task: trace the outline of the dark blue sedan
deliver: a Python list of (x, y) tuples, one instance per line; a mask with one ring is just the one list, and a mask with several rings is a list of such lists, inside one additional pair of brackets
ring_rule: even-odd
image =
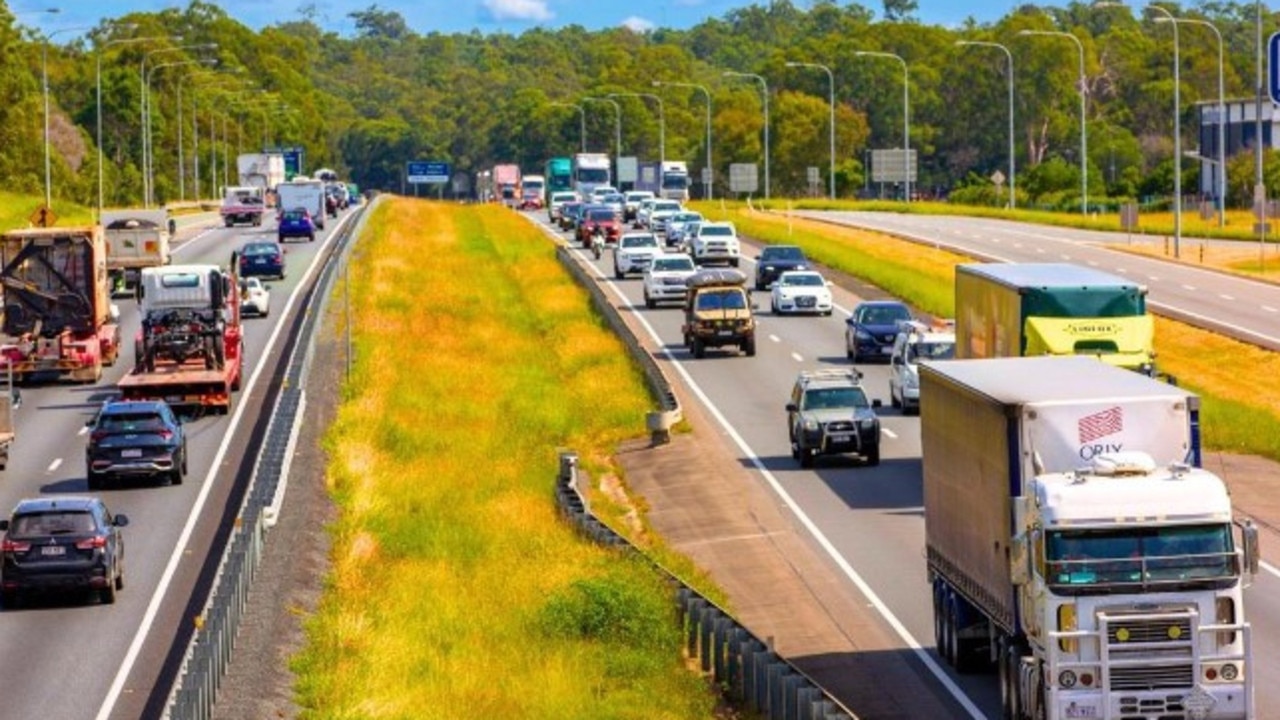
[(278, 240), (283, 243), (287, 238), (305, 238), (309, 241), (314, 241), (316, 228), (313, 219), (308, 210), (301, 208), (283, 211), (279, 221), (278, 232)]
[(909, 308), (901, 302), (893, 300), (865, 301), (856, 306), (846, 322), (846, 347), (847, 357), (856, 363), (868, 359), (876, 359), (889, 360), (895, 338), (899, 330), (899, 323), (912, 319)]
[(284, 252), (282, 246), (277, 243), (269, 241), (257, 241), (247, 243), (239, 250), (238, 273), (240, 277), (263, 277), (274, 278), (283, 280), (286, 272)]

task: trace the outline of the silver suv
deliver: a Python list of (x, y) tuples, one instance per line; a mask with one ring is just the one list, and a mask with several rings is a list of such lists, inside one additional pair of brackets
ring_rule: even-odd
[(862, 386), (862, 373), (852, 368), (802, 371), (794, 384), (789, 402), (785, 405), (792, 457), (804, 468), (811, 467), (818, 456), (853, 453), (860, 455), (867, 466), (877, 466), (880, 461), (880, 423), (875, 411), (881, 404), (879, 400), (869, 400)]
[(904, 321), (899, 324), (899, 329), (892, 347), (890, 361), (889, 390), (892, 407), (903, 409), (904, 414), (919, 413), (920, 403), (918, 361), (923, 360), (944, 360), (954, 358), (956, 340), (953, 326), (931, 327), (918, 321)]

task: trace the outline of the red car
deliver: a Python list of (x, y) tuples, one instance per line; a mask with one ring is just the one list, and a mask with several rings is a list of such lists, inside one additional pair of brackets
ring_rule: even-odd
[(622, 231), (621, 222), (614, 210), (603, 206), (590, 206), (585, 209), (582, 221), (578, 224), (577, 233), (577, 239), (583, 247), (588, 247), (590, 238), (595, 233), (596, 229), (600, 228), (607, 243), (617, 243)]

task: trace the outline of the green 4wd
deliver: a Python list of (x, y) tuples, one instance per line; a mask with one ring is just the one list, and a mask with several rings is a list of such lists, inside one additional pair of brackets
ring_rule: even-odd
[(703, 358), (707, 347), (735, 347), (748, 356), (754, 356), (756, 352), (754, 305), (746, 286), (747, 277), (735, 269), (709, 269), (697, 272), (687, 279), (688, 292), (685, 307), (685, 319), (682, 328), (684, 343), (696, 358)]

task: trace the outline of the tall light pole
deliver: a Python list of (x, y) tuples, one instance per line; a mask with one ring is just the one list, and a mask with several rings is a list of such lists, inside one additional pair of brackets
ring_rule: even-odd
[(1262, 0), (1255, 0), (1256, 103), (1255, 110), (1255, 136), (1254, 140), (1255, 172), (1254, 201), (1258, 217), (1258, 230), (1260, 245), (1260, 261), (1265, 243), (1267, 225), (1266, 198), (1266, 189), (1263, 176), (1263, 139), (1262, 116), (1263, 100), (1265, 91), (1263, 65)]
[(1013, 57), (1010, 50), (1003, 44), (993, 42), (958, 40), (955, 45), (962, 47), (980, 47), (995, 48), (1003, 51), (1007, 59), (1008, 77), (1008, 154), (1010, 201), (1009, 209), (1016, 209), (1015, 123), (1014, 118), (1014, 72)]
[[(181, 36), (155, 36), (157, 37), (126, 38), (107, 41), (99, 46), (95, 52), (96, 72), (95, 76), (96, 98), (96, 125), (98, 200), (98, 215), (100, 219), (104, 206), (104, 170), (102, 84), (102, 52), (114, 45), (130, 44), (163, 39), (181, 40)], [(136, 29), (136, 24), (129, 23), (114, 26), (115, 29)]]
[(1166, 9), (1157, 5), (1147, 5), (1146, 10), (1159, 12), (1161, 16), (1154, 19), (1158, 23), (1168, 23), (1173, 30), (1174, 50), (1173, 58), (1174, 98), (1174, 187), (1173, 209), (1174, 215), (1174, 258), (1180, 257), (1181, 219), (1181, 198), (1182, 194), (1181, 171), (1182, 160), (1180, 122), (1180, 61), (1178, 24), (1176, 18)]
[(614, 100), (609, 97), (583, 97), (583, 102), (591, 101), (608, 103), (612, 105), (615, 112), (615, 169), (616, 167), (617, 159), (621, 157), (621, 112), (620, 105)]
[(836, 199), (836, 186), (835, 118), (834, 81), (834, 76), (830, 68), (822, 64), (807, 62), (787, 62), (785, 66), (794, 68), (801, 67), (819, 69), (827, 73), (829, 84), (829, 193), (831, 201)]
[(1079, 53), (1079, 75), (1078, 80), (1080, 99), (1080, 158), (1082, 181), (1082, 215), (1088, 215), (1088, 194), (1087, 146), (1086, 109), (1087, 87), (1084, 60), (1084, 50), (1081, 41), (1073, 34), (1061, 31), (1051, 31), (1025, 30), (1018, 31), (1020, 36), (1052, 36), (1068, 38), (1075, 43)]
[[(1194, 18), (1174, 18), (1175, 28), (1178, 23), (1206, 27), (1212, 31), (1216, 40), (1218, 55), (1218, 143), (1218, 205), (1219, 227), (1225, 227), (1226, 170), (1225, 157), (1225, 135), (1226, 117), (1224, 93), (1224, 49), (1222, 35), (1216, 26), (1210, 21)], [(1157, 18), (1158, 23), (1162, 18)]]
[[(198, 64), (214, 64), (217, 60), (209, 59), (193, 59), (156, 64), (148, 69), (145, 86), (146, 92), (150, 93), (151, 77), (156, 71), (168, 67), (174, 67)], [(146, 193), (144, 200), (144, 207), (149, 207), (154, 200), (154, 150), (147, 154), (147, 163), (144, 169)], [(181, 144), (181, 104), (179, 96), (178, 108), (179, 112), (179, 157), (182, 151)], [(149, 138), (152, 133), (150, 112), (147, 113), (145, 135)]]
[(561, 102), (553, 102), (549, 104), (553, 106), (571, 108), (579, 112), (580, 126), (580, 151), (585, 154), (586, 150), (585, 110), (581, 105)]
[(893, 53), (874, 51), (857, 51), (854, 56), (863, 57), (877, 57), (894, 59), (902, 65), (903, 71), (903, 99), (904, 135), (903, 139), (904, 145), (904, 199), (907, 204), (911, 202), (910, 182), (911, 170), (910, 156), (909, 85), (909, 73), (906, 61), (900, 56)]
[(706, 98), (706, 157), (707, 179), (705, 186), (705, 195), (708, 200), (713, 199), (712, 154), (712, 98), (708, 88), (698, 84), (678, 82), (653, 81), (654, 87), (664, 86), (693, 88), (702, 92)]
[(765, 198), (770, 199), (770, 186), (769, 157), (770, 153), (769, 140), (769, 114), (768, 89), (766, 80), (758, 74), (731, 71), (727, 71), (721, 74), (725, 77), (733, 77), (753, 79), (759, 82), (761, 86), (764, 121), (763, 139), (764, 143), (763, 151), (765, 190)]
[(645, 99), (651, 99), (657, 102), (660, 128), (660, 164), (665, 164), (665, 114), (663, 102), (660, 96), (654, 94), (648, 93), (622, 92), (624, 93), (612, 93), (608, 96), (612, 98), (623, 97), (635, 97)]
[(140, 115), (143, 156), (141, 166), (144, 184), (144, 206), (149, 207), (151, 192), (147, 170), (149, 166), (150, 149), (149, 126), (149, 105), (147, 63), (150, 57), (161, 54), (196, 49), (212, 49), (217, 48), (217, 43), (201, 43), (180, 46), (161, 48), (144, 53), (140, 65)]
[(75, 26), (57, 29), (44, 35), (42, 46), (42, 83), (43, 105), (43, 144), (44, 166), (45, 208), (51, 208), (51, 154), (50, 131), (50, 97), (47, 67), (47, 60), (48, 48), (53, 37), (62, 33), (92, 29), (92, 26)]

